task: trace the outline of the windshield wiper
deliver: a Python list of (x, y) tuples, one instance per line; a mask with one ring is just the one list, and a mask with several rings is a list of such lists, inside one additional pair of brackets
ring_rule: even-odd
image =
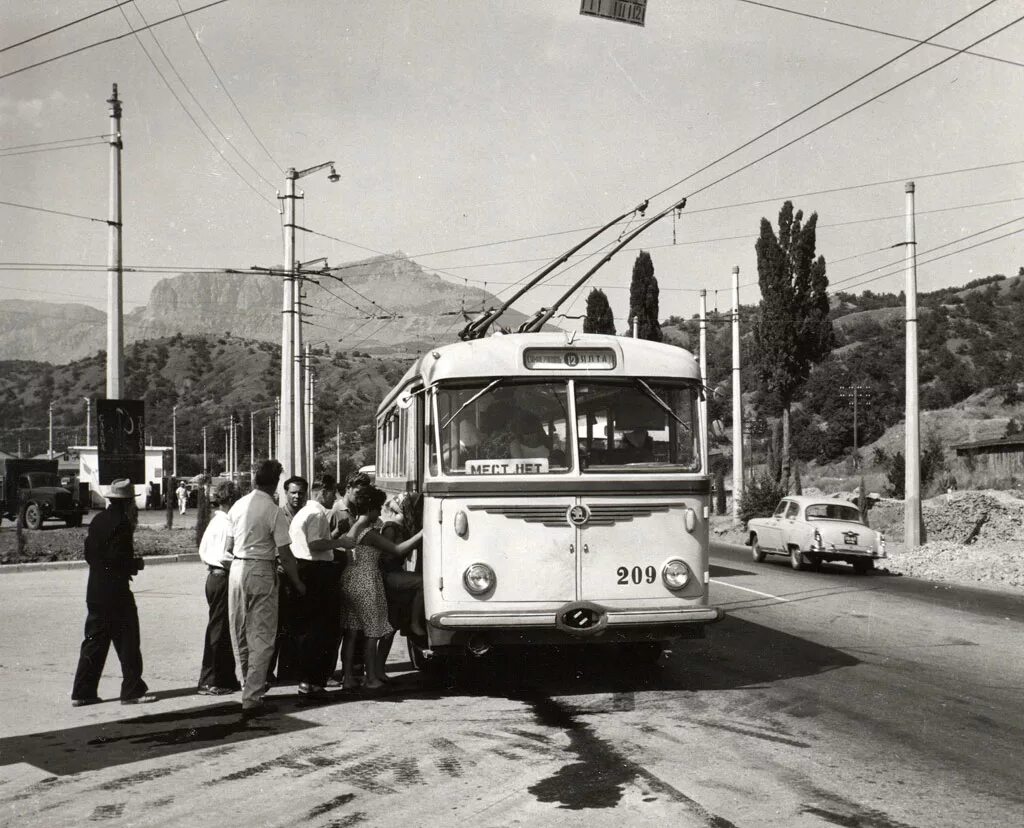
[(447, 428), (454, 419), (464, 410), (470, 405), (503, 381), (500, 378), (493, 381), (477, 393), (465, 401), (441, 426), (442, 429)]
[(648, 394), (650, 398), (679, 423), (684, 429), (688, 433), (692, 431), (692, 426), (682, 420), (667, 403), (663, 401), (645, 381), (639, 378), (634, 378), (634, 382), (638, 384)]

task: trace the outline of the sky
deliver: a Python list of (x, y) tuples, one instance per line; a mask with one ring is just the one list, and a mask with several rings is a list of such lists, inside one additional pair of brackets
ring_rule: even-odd
[[(730, 307), (734, 265), (740, 268), (741, 303), (757, 302), (755, 241), (762, 216), (774, 221), (785, 198), (819, 218), (818, 242), (833, 290), (898, 292), (905, 284), (900, 243), (906, 240), (904, 181), (916, 181), (918, 290), (929, 291), (997, 273), (1017, 274), (1024, 218), (1024, 23), (1012, 26), (964, 54), (926, 44), (703, 172), (694, 173), (906, 50), (928, 37), (973, 10), (981, 10), (934, 41), (959, 50), (1024, 15), (1021, 0), (772, 0), (777, 9), (739, 0), (649, 0), (644, 27), (580, 16), (580, 0), (406, 2), (335, 0), (230, 0), (152, 29), (22, 71), (24, 67), (129, 31), (203, 5), (211, 0), (138, 0), (66, 26), (115, 5), (118, 0), (58, 0), (46, 4), (0, 0), (1, 48), (63, 26), (67, 27), (0, 53), (0, 197), (0, 280), (0, 298), (105, 305), (109, 163), (107, 99), (115, 82), (122, 102), (124, 265), (167, 271), (125, 274), (125, 310), (141, 306), (158, 279), (195, 268), (277, 266), (284, 256), (277, 190), (284, 190), (284, 171), (334, 161), (341, 181), (329, 183), (326, 170), (302, 178), (298, 217), (300, 260), (325, 256), (331, 265), (400, 251), (453, 283), (484, 287), (504, 299), (519, 281), (608, 221), (649, 198), (648, 218), (687, 195), (687, 208), (664, 217), (610, 261), (561, 310), (581, 315), (589, 286), (602, 286), (624, 327), (632, 265), (640, 248), (650, 251), (661, 290), (660, 316), (694, 315), (704, 288), (710, 309)], [(595, 262), (579, 257), (516, 304), (526, 314), (551, 303)], [(849, 114), (842, 114), (951, 55), (949, 61)], [(584, 250), (591, 253), (620, 238), (621, 224)]]

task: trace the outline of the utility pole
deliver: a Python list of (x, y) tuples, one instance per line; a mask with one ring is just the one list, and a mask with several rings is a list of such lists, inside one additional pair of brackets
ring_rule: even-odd
[(305, 465), (308, 472), (307, 479), (311, 480), (315, 473), (313, 425), (313, 412), (314, 378), (311, 363), (310, 347), (308, 342), (305, 346), (305, 354), (303, 364), (305, 380), (305, 407), (306, 449), (305, 453), (306, 459)]
[(250, 415), (250, 485), (253, 490), (255, 487), (255, 412), (251, 410)]
[(91, 445), (90, 441), (91, 439), (91, 399), (88, 397), (83, 397), (86, 403), (86, 426), (85, 445)]
[(708, 396), (710, 392), (708, 386), (707, 351), (707, 289), (700, 289), (699, 313), (700, 317), (699, 334), (700, 371), (702, 390), (699, 409), (700, 425), (702, 431), (701, 466), (704, 474), (711, 474), (708, 465), (709, 415), (708, 410)]
[(176, 426), (176, 417), (177, 405), (172, 405), (172, 476), (176, 478), (178, 474), (177, 465), (177, 449)]
[(341, 483), (340, 476), (340, 472), (341, 468), (340, 459), (341, 454), (340, 449), (341, 442), (340, 441), (341, 436), (340, 427), (340, 422), (336, 426), (336, 462), (335, 479), (336, 483)]
[(738, 523), (740, 503), (743, 491), (743, 429), (740, 356), (739, 304), (739, 267), (735, 265), (732, 269), (733, 293), (732, 326), (732, 408), (733, 430), (733, 514), (734, 522)]
[(230, 479), (231, 479), (230, 472), (230, 450), (231, 430), (230, 425), (225, 429), (225, 450), (224, 475)]
[(106, 399), (120, 399), (123, 370), (123, 290), (121, 180), (121, 153), (123, 149), (120, 122), (122, 111), (117, 92), (117, 84), (113, 84), (112, 98), (108, 99), (110, 120), (110, 178), (109, 182), (107, 320)]
[(840, 386), (838, 393), (839, 398), (851, 400), (853, 405), (853, 451), (855, 468), (860, 466), (858, 442), (858, 414), (859, 404), (868, 405), (870, 401), (871, 389), (866, 386), (856, 384), (849, 386)]
[(905, 545), (909, 550), (920, 546), (922, 539), (920, 476), (920, 440), (919, 431), (917, 303), (915, 203), (915, 182), (907, 182), (905, 186), (906, 200), (906, 238), (905, 245), (906, 285), (905, 289), (906, 303), (905, 434)]
[(207, 426), (202, 426), (203, 454), (203, 470), (204, 474), (208, 474), (209, 470), (208, 464), (207, 447)]
[(298, 197), (295, 182), (300, 178), (330, 166), (328, 178), (332, 183), (341, 179), (334, 168), (334, 162), (330, 161), (299, 171), (292, 167), (285, 171), (284, 218), (284, 267), (286, 274), (283, 287), (281, 405), (278, 457), (284, 468), (283, 479), (295, 474), (305, 474), (304, 457), (305, 440), (302, 425), (302, 373), (297, 370), (297, 360), (301, 353), (302, 339), (302, 323), (299, 308), (301, 282), (295, 255), (295, 202)]

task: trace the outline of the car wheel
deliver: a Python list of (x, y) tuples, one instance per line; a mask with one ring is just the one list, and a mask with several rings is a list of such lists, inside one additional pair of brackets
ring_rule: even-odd
[(752, 557), (754, 561), (759, 563), (764, 561), (766, 557), (766, 553), (759, 545), (757, 534), (751, 536), (750, 544)]
[(23, 514), (23, 522), (26, 527), (31, 530), (37, 530), (41, 528), (42, 522), (42, 514), (38, 504), (33, 502), (26, 505)]
[(874, 567), (874, 561), (870, 559), (857, 559), (852, 562), (854, 570), (857, 574), (864, 575), (868, 574)]
[(792, 569), (799, 572), (805, 568), (805, 560), (803, 555), (798, 547), (791, 547), (790, 552), (790, 564)]

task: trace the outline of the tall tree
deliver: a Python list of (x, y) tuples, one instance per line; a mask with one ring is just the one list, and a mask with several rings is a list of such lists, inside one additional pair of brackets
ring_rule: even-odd
[(792, 202), (786, 200), (779, 214), (777, 236), (767, 218), (762, 218), (759, 238), (755, 245), (761, 301), (753, 322), (751, 363), (763, 391), (778, 398), (782, 414), (781, 481), (788, 491), (791, 461), (790, 409), (794, 395), (807, 378), (813, 365), (821, 361), (830, 353), (835, 341), (829, 311), (825, 257), (815, 255), (817, 214), (813, 213), (804, 225), (802, 211), (794, 212)]
[(601, 289), (593, 288), (587, 297), (586, 310), (583, 329), (584, 333), (612, 334), (616, 333), (613, 313), (606, 295)]
[(658, 319), (659, 289), (654, 273), (654, 265), (648, 252), (640, 251), (634, 264), (630, 289), (630, 305), (629, 314), (630, 322), (635, 319), (637, 323), (639, 338), (661, 342), (663, 337)]

